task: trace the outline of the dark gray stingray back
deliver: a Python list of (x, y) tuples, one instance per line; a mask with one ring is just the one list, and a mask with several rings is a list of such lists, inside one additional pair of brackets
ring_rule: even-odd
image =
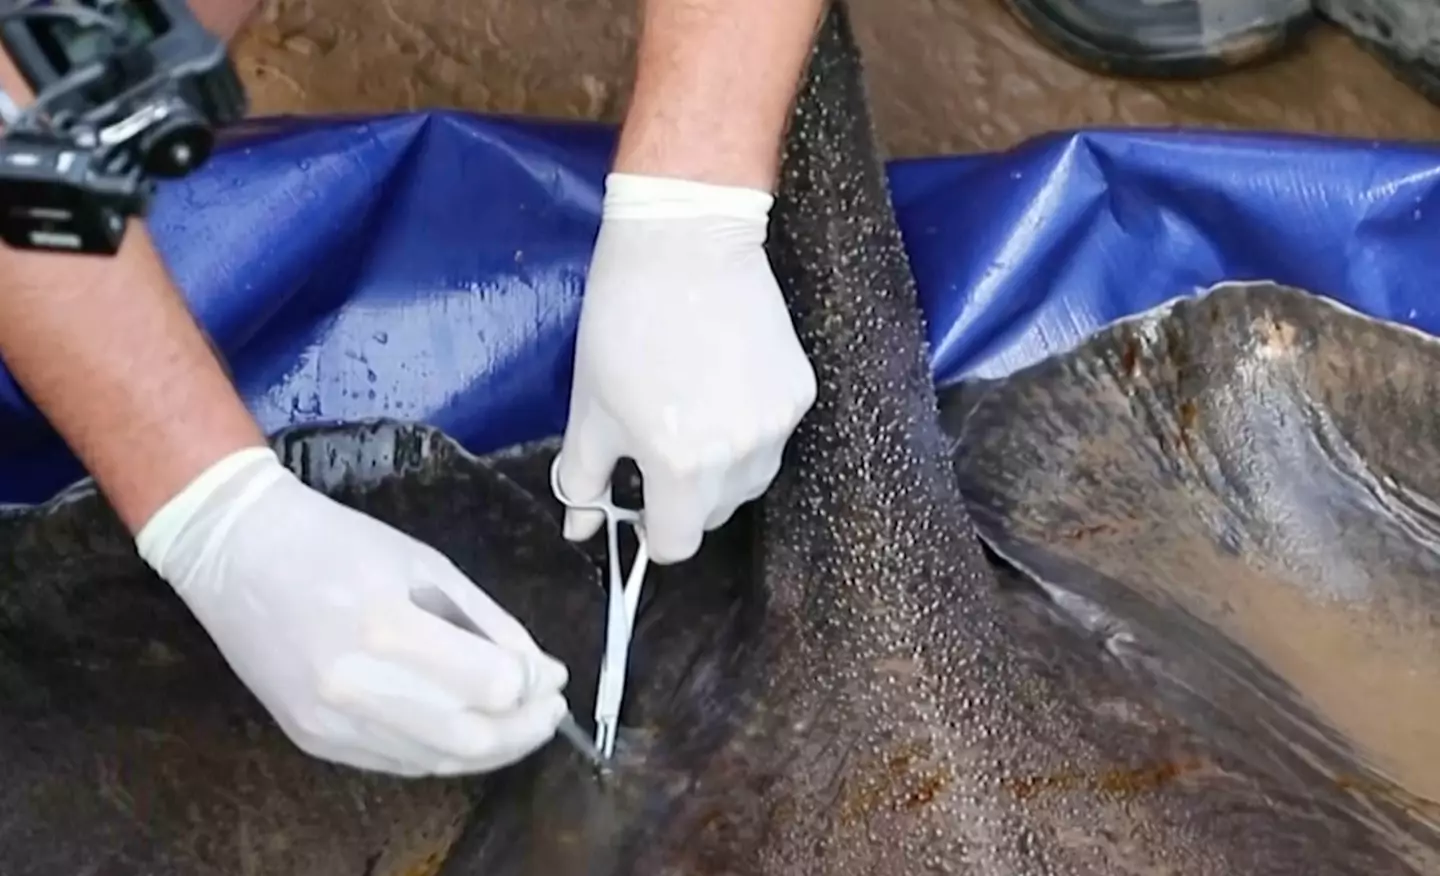
[(1061, 602), (1093, 608), (1089, 622), (1107, 629), (1116, 648), (1184, 673), (1187, 688), (1245, 719), (1255, 748), (1264, 738), (1307, 751), (1334, 783), (1369, 798), (1397, 802), (1417, 820), (1438, 823), (1440, 792), (1440, 572), (1440, 342), (1399, 326), (1374, 321), (1304, 292), (1265, 283), (1222, 287), (1107, 328), (1076, 349), (997, 382), (964, 388), (947, 399), (960, 483), (981, 532), (996, 551), (1039, 581)]
[[(276, 874), (348, 876), (432, 873), (450, 850), (484, 782), (397, 781), (321, 764), (294, 749), (233, 675), (179, 600), (136, 557), (127, 536), (88, 483), (42, 508), (0, 511), (0, 863), (5, 876), (93, 873), (108, 876), (180, 876), (184, 874)], [(436, 546), (527, 623), (543, 644), (573, 667), (572, 695), (582, 705), (592, 694), (602, 605), (596, 564), (561, 538), (555, 512), (501, 471), (540, 489), (552, 448), (526, 448), (498, 457), (495, 466), (469, 456), (443, 435), (422, 427), (378, 423), (292, 431), (274, 442), (287, 463), (307, 482)]]

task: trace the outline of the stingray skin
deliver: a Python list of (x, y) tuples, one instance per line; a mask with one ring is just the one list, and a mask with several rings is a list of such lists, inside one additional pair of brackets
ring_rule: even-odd
[(1440, 446), (1440, 340), (1371, 318), (1299, 289), (1260, 282), (1223, 284), (1107, 327), (1074, 349), (994, 382), (976, 382), (945, 393), (942, 416), (957, 439), (955, 466), (968, 509), (987, 545), (1061, 601), (1091, 608), (1089, 625), (1108, 634), (1114, 650), (1178, 676), (1172, 680), (1238, 721), (1244, 746), (1293, 747), (1408, 845), (1425, 872), (1440, 872), (1435, 831), (1440, 813), (1440, 586)]
[[(705, 646), (676, 658), (654, 645), (648, 659), (687, 669), (660, 687), (636, 674), (631, 747), (613, 780), (595, 785), (562, 762), (533, 761), (534, 780), (481, 812), (446, 873), (815, 874), (1358, 874), (1419, 872), (1407, 814), (1336, 783), (1295, 740), (1252, 735), (1262, 721), (1187, 685), (1197, 677), (1180, 649), (1157, 650), (1153, 666), (1114, 652), (1110, 630), (1090, 627), (1047, 592), (996, 572), (981, 552), (953, 473), (953, 440), (942, 428), (927, 364), (915, 289), (888, 200), (867, 114), (861, 72), (842, 6), (827, 15), (793, 121), (770, 239), (771, 259), (819, 381), (817, 404), (795, 435), (782, 473), (759, 507), (751, 540), (754, 571), (724, 621), (692, 627)], [(693, 592), (657, 588), (655, 606), (690, 599)]]
[[(770, 255), (820, 384), (816, 407), (795, 435), (774, 489), (710, 539), (693, 562), (654, 570), (636, 641), (617, 770), (600, 781), (558, 743), (511, 770), (469, 781), (398, 781), (316, 763), (293, 749), (232, 675), (177, 599), (142, 566), (107, 507), (86, 484), (42, 507), (0, 517), (0, 851), (5, 874), (367, 876), (379, 874), (719, 876), (1001, 874), (1419, 874), (1405, 814), (1335, 781), (1302, 747), (1252, 734), (1257, 723), (1208, 690), (1179, 648), (1134, 660), (1056, 594), (986, 559), (961, 496), (926, 361), (919, 310), (870, 127), (858, 57), (842, 5), (828, 11), (794, 116), (771, 233)], [(293, 430), (274, 439), (285, 461), (309, 483), (434, 545), (485, 586), (572, 669), (571, 699), (581, 714), (592, 696), (603, 604), (595, 553), (564, 543), (544, 476), (553, 443), (475, 459), (427, 427), (378, 422)], [(1219, 636), (1196, 622), (1194, 636)]]

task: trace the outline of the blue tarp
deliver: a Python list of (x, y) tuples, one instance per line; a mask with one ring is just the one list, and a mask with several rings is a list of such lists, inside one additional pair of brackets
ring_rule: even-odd
[[(267, 431), (304, 422), (388, 416), (428, 421), (481, 451), (562, 430), (577, 310), (613, 135), (604, 127), (426, 113), (355, 119), (261, 121), (247, 126), (198, 175), (165, 188), (150, 222), (164, 256), (200, 320), (226, 355), (239, 387)], [(1352, 141), (1130, 130), (1053, 135), (1001, 154), (900, 161), (890, 165), (895, 202), (929, 320), (937, 379), (1000, 375), (1072, 344), (1098, 326), (1223, 279), (1273, 279), (1332, 296), (1364, 312), (1439, 332), (1440, 148)], [(0, 500), (33, 502), (82, 474), (6, 373), (0, 372)]]

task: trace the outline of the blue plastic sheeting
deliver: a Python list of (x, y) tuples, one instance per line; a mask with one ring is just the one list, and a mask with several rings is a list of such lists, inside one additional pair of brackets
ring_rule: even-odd
[[(241, 392), (267, 430), (308, 422), (387, 416), (432, 422), (480, 451), (562, 430), (578, 307), (613, 134), (605, 128), (432, 113), (353, 120), (285, 120), (251, 124), (198, 175), (165, 188), (150, 225), (198, 318), (227, 356)], [(902, 161), (890, 165), (894, 197), (929, 320), (937, 379), (999, 375), (1068, 346), (1101, 325), (1222, 279), (1273, 279), (1330, 295), (1368, 313), (1440, 330), (1440, 296), (1434, 294), (1440, 232), (1440, 150), (1415, 146), (1276, 137), (1127, 131), (1054, 135), (999, 155)], [(81, 475), (80, 469), (6, 375), (0, 372), (0, 500), (33, 502)]]

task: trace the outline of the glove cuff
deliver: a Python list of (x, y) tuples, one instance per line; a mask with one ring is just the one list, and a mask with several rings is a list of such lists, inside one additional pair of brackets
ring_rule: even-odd
[(774, 199), (770, 193), (755, 189), (710, 184), (675, 178), (612, 173), (606, 177), (606, 190), (603, 206), (603, 219), (672, 219), (722, 217), (765, 224)]
[(288, 473), (270, 447), (248, 447), (234, 452), (214, 463), (157, 511), (145, 524), (135, 537), (136, 548), (141, 557), (151, 568), (164, 578), (167, 558), (171, 550), (216, 493), (244, 472), (270, 470), (274, 476), (254, 477), (250, 486), (231, 502), (229, 511), (232, 516), (278, 477)]

